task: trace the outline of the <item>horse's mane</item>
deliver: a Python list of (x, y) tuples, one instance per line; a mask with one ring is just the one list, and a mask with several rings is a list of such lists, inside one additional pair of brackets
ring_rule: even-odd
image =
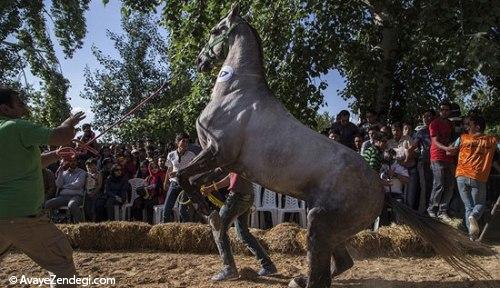
[(242, 19), (249, 27), (254, 35), (257, 41), (259, 52), (259, 60), (263, 69), (264, 69), (264, 55), (262, 43), (262, 40), (256, 29), (247, 21), (243, 19)]

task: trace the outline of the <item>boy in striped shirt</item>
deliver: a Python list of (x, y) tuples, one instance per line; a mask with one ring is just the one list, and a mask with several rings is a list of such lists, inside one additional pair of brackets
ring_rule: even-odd
[(387, 142), (387, 138), (385, 134), (380, 132), (376, 132), (378, 133), (374, 133), (373, 138), (374, 145), (368, 148), (363, 152), (362, 156), (375, 171), (379, 173), (382, 165), (383, 153), (386, 147)]

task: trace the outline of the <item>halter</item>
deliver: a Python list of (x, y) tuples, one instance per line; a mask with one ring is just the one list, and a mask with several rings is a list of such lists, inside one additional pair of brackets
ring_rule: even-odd
[(226, 41), (229, 37), (230, 33), (241, 23), (244, 21), (238, 21), (232, 25), (225, 31), (216, 37), (212, 43), (207, 43), (204, 48), (203, 50), (207, 51), (205, 53), (209, 58), (213, 60), (217, 58), (214, 51), (213, 50), (214, 47), (219, 44)]

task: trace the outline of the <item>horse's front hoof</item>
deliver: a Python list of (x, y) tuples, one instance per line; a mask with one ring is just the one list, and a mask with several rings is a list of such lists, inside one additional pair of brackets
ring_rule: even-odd
[(288, 287), (291, 288), (306, 288), (307, 286), (308, 278), (303, 276), (298, 276), (300, 277), (296, 277), (289, 282)]

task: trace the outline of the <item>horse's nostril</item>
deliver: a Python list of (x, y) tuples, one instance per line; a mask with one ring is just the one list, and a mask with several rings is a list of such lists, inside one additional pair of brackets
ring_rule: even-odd
[(197, 64), (200, 64), (202, 62), (201, 58), (197, 58)]

